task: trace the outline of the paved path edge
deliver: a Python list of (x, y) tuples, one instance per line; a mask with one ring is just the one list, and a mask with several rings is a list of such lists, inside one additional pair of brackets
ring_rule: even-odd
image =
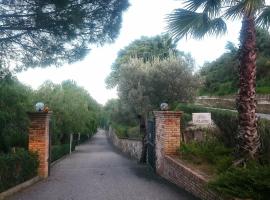
[(13, 187), (1, 193), (0, 194), (0, 200), (2, 200), (8, 197), (9, 196), (13, 195), (18, 192), (38, 182), (44, 179), (40, 178), (42, 177), (37, 176), (33, 178), (24, 182)]

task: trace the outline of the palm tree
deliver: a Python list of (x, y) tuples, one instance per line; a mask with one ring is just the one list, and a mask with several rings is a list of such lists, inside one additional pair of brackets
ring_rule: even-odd
[(256, 46), (255, 25), (268, 29), (270, 24), (270, 6), (267, 6), (265, 0), (184, 0), (185, 9), (175, 9), (168, 17), (168, 31), (170, 36), (178, 40), (185, 36), (189, 35), (195, 38), (202, 38), (207, 35), (221, 35), (227, 32), (226, 20), (242, 19), (242, 25), (240, 35), (239, 62), (239, 89), (236, 101), (239, 122), (237, 139), (238, 139), (237, 151), (238, 161), (242, 162), (251, 159), (257, 159), (260, 147), (260, 138), (257, 129), (256, 106)]

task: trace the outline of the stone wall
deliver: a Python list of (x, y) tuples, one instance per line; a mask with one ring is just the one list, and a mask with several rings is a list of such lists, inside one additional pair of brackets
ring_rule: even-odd
[(195, 196), (203, 200), (222, 200), (222, 198), (220, 197), (215, 193), (207, 189), (207, 182), (209, 181), (206, 177), (191, 169), (181, 162), (181, 160), (171, 156), (165, 156), (163, 172), (162, 176), (166, 179), (180, 187), (191, 193)]
[(142, 149), (142, 142), (141, 140), (129, 139), (122, 139), (118, 138), (116, 134), (115, 134), (113, 129), (110, 127), (108, 132), (107, 133), (108, 138), (112, 141), (113, 145), (115, 146), (123, 152), (127, 154), (132, 158), (137, 159), (135, 160), (140, 160)]
[[(227, 109), (231, 109), (235, 110), (235, 96), (226, 96), (222, 97), (214, 96), (201, 96), (196, 99), (196, 103), (204, 106), (211, 107), (222, 108)], [(260, 113), (270, 114), (270, 95), (257, 95), (257, 112)]]

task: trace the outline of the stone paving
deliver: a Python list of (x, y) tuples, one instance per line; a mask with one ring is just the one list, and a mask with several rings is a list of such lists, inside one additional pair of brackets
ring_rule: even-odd
[(180, 189), (154, 174), (147, 166), (138, 164), (137, 162), (129, 159), (113, 147), (107, 139), (104, 131), (100, 130), (90, 141), (77, 147), (75, 152), (52, 167), (50, 177), (24, 190), (9, 198), (11, 200), (195, 200), (195, 198), (183, 190)]

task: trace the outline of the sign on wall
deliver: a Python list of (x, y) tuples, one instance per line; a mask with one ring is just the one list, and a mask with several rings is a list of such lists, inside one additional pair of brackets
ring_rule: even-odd
[(211, 113), (192, 113), (192, 120), (193, 124), (211, 124), (212, 120), (211, 119)]

